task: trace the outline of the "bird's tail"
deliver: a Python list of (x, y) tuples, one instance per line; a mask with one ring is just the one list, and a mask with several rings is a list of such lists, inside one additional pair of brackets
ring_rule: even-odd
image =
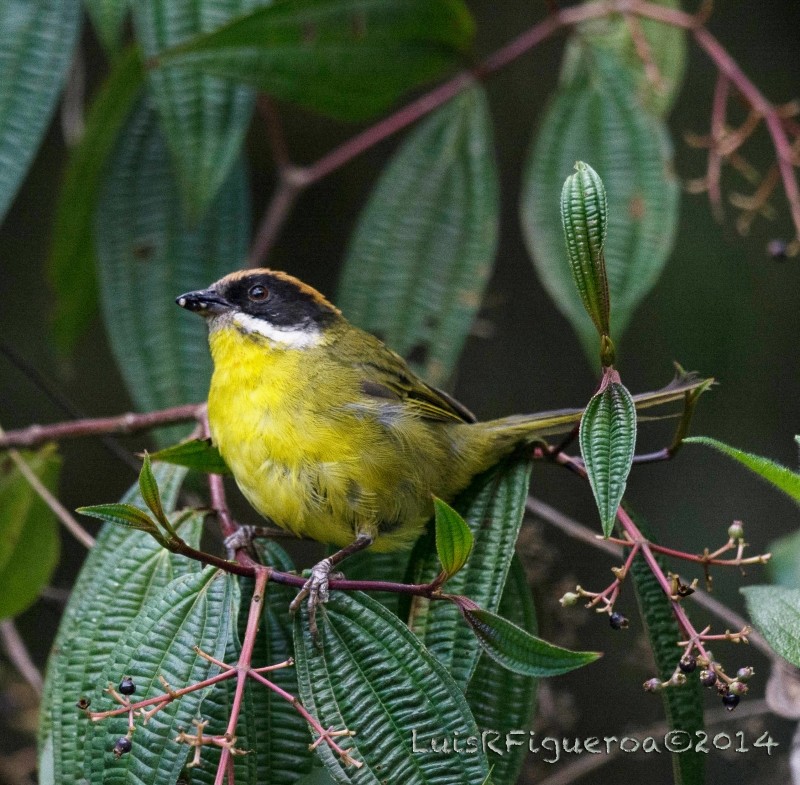
[[(515, 415), (478, 423), (502, 445), (506, 445), (510, 449), (519, 444), (532, 443), (543, 437), (570, 432), (580, 421), (584, 409), (561, 409), (559, 410), (523, 415)], [(677, 401), (685, 401), (695, 398), (712, 386), (715, 380), (702, 378), (693, 373), (686, 373), (679, 366), (676, 376), (670, 384), (660, 390), (642, 393), (633, 396), (637, 411)]]

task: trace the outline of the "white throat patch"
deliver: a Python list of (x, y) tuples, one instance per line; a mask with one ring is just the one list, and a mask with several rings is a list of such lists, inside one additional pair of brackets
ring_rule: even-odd
[(292, 328), (282, 329), (264, 320), (240, 312), (234, 314), (232, 320), (234, 325), (246, 333), (255, 333), (266, 338), (271, 342), (287, 348), (300, 349), (313, 347), (319, 344), (322, 336), (320, 330), (314, 325), (308, 325), (303, 328)]

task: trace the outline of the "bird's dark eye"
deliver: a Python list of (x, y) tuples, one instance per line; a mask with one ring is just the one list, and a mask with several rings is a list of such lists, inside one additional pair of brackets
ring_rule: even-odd
[(250, 287), (248, 291), (248, 296), (251, 301), (258, 302), (265, 301), (269, 295), (269, 291), (264, 285), (257, 284)]

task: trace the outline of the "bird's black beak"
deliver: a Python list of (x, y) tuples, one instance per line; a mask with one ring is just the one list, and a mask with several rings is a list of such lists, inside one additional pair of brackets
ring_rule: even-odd
[(230, 304), (213, 289), (207, 289), (185, 293), (176, 298), (176, 303), (181, 307), (204, 316), (218, 315), (230, 308)]

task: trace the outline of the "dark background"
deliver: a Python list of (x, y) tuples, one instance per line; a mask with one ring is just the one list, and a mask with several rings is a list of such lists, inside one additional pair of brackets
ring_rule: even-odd
[[(632, 391), (657, 388), (671, 378), (673, 361), (718, 379), (719, 385), (702, 400), (693, 429), (797, 467), (795, 436), (800, 430), (800, 362), (798, 356), (800, 273), (798, 258), (776, 262), (765, 253), (768, 240), (792, 236), (786, 204), (776, 197), (777, 222), (757, 221), (748, 237), (737, 236), (731, 209), (723, 226), (714, 223), (706, 197), (683, 194), (677, 244), (661, 280), (639, 310), (621, 344), (620, 371)], [(455, 383), (456, 395), (482, 418), (517, 412), (582, 405), (592, 393), (595, 379), (571, 330), (539, 286), (523, 243), (517, 217), (520, 175), (530, 141), (557, 76), (563, 36), (527, 55), (488, 81), (502, 181), (503, 214), (497, 262), (482, 315), (492, 326), (490, 337), (470, 338)], [(521, 539), (542, 613), (542, 634), (550, 640), (606, 652), (599, 664), (547, 683), (536, 727), (558, 737), (619, 735), (663, 720), (662, 702), (641, 692), (641, 683), (654, 674), (628, 586), (618, 606), (632, 617), (631, 630), (613, 633), (604, 618), (581, 608), (562, 610), (554, 600), (575, 582), (598, 591), (612, 579), (609, 558), (538, 523), (531, 523)], [(48, 328), (54, 300), (44, 273), (57, 185), (66, 154), (56, 118), (25, 184), (0, 231), (0, 337), (48, 377), (87, 415), (121, 413), (131, 408), (98, 319), (67, 363), (55, 356)], [(686, 447), (672, 463), (635, 469), (629, 483), (628, 501), (651, 522), (661, 541), (692, 552), (722, 544), (731, 520), (742, 519), (754, 553), (765, 550), (772, 539), (795, 529), (800, 521), (794, 504), (722, 458), (699, 447)], [(309, 190), (300, 199), (268, 263), (292, 272), (332, 296), (353, 224), (377, 176), (399, 139), (388, 140)], [(718, 3), (709, 27), (763, 92), (777, 104), (800, 96), (800, 4), (775, 0)], [(708, 757), (710, 783), (786, 781), (792, 723), (774, 717), (746, 722), (734, 713), (720, 730), (744, 732), (749, 743), (766, 727), (782, 746), (770, 756), (756, 748), (745, 754), (711, 752)], [(68, 508), (116, 499), (136, 477), (96, 441), (65, 443), (61, 497)], [(671, 119), (678, 174), (686, 180), (704, 174), (705, 157), (682, 142), (684, 131), (707, 132), (715, 71), (691, 41), (687, 78)], [(64, 418), (15, 368), (0, 357), (0, 424), (7, 429)], [(480, 55), (490, 52), (544, 16), (543, 3), (473, 1)], [(594, 527), (599, 521), (587, 486), (550, 466), (536, 466), (531, 490), (551, 505)], [(355, 129), (287, 109), (285, 119), (292, 155), (301, 163), (312, 161)], [(3, 743), (7, 751), (27, 745), (33, 716), (30, 698), (3, 668), (0, 714), (9, 725)], [(579, 782), (604, 784), (611, 777), (647, 778), (649, 782), (671, 781), (668, 754), (623, 756)], [(60, 610), (58, 602), (43, 599), (18, 621), (39, 665), (43, 666)], [(250, 138), (255, 216), (259, 215), (273, 185), (271, 160), (261, 125), (255, 121)], [(755, 663), (752, 700), (762, 695), (768, 663), (748, 648), (722, 645), (714, 651), (731, 668)], [(740, 585), (764, 581), (763, 569), (751, 569), (746, 576), (716, 571), (716, 595), (741, 612)], [(82, 557), (81, 548), (65, 535), (63, 561), (53, 583), (68, 589)], [(89, 33), (84, 32), (90, 87), (101, 79), (106, 65)], [(758, 133), (745, 154), (764, 172), (772, 154), (766, 134)], [(661, 447), (669, 437), (668, 426), (641, 427), (639, 451)], [(533, 757), (527, 783), (555, 773), (565, 762), (549, 765)], [(725, 190), (750, 190), (741, 181), (728, 177)], [(145, 436), (125, 440), (133, 450), (148, 445)], [(710, 694), (707, 707), (715, 712), (721, 707)]]

